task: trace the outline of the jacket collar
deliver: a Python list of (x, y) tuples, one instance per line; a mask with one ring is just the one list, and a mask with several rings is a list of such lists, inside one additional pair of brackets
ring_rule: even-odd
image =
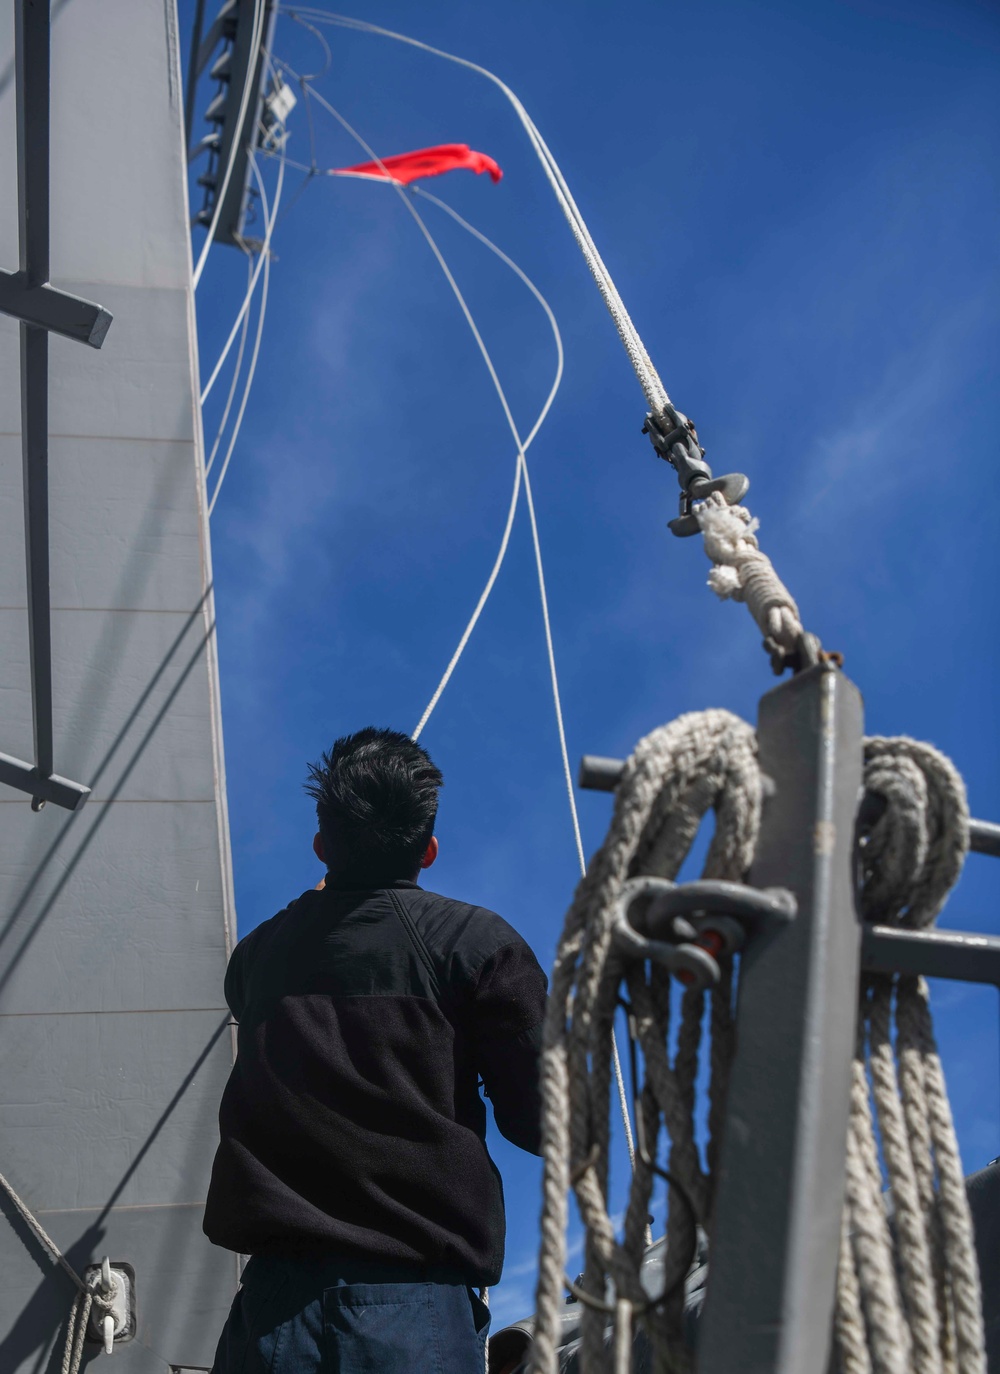
[(328, 873), (324, 890), (341, 893), (354, 892), (370, 892), (388, 889), (418, 889), (419, 884), (413, 880), (398, 879), (372, 887), (357, 888), (346, 885), (338, 884), (332, 875)]

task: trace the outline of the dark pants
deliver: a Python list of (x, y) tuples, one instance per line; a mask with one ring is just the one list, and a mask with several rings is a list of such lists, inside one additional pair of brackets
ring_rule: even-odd
[(249, 1261), (218, 1346), (212, 1374), (419, 1374), (485, 1374), (489, 1310), (472, 1289), (458, 1283), (434, 1281), (427, 1271), (348, 1260), (291, 1260), (256, 1256)]

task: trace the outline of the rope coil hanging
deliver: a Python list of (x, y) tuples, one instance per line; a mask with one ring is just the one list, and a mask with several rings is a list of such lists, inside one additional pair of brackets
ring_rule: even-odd
[[(680, 1274), (671, 1271), (671, 1257), (690, 1254), (696, 1222), (689, 1207), (671, 1207), (668, 1217), (668, 1258), (665, 1283), (676, 1295), (661, 1307), (650, 1305), (639, 1279), (660, 1126), (672, 1141), (668, 1165), (703, 1224), (711, 1217), (713, 1167), (723, 1112), (732, 1037), (730, 963), (712, 994), (711, 1090), (709, 1172), (702, 1171), (694, 1136), (693, 1107), (705, 993), (688, 991), (682, 998), (680, 1036), (673, 1063), (669, 1061), (670, 975), (655, 963), (626, 962), (612, 941), (615, 901), (626, 879), (636, 872), (674, 878), (708, 809), (716, 810), (716, 830), (705, 864), (706, 877), (740, 879), (749, 867), (759, 827), (761, 784), (752, 729), (729, 712), (717, 710), (687, 715), (641, 740), (625, 767), (608, 836), (578, 888), (567, 916), (554, 964), (542, 1059), (544, 1197), (533, 1369), (539, 1374), (555, 1374), (566, 1253), (567, 1189), (572, 1184), (586, 1229), (584, 1293), (602, 1299), (609, 1278), (630, 1319), (635, 1313), (659, 1356), (679, 1358)], [(617, 1240), (608, 1208), (611, 1073), (610, 1040), (619, 986), (624, 978), (645, 1063), (645, 1082), (638, 1102), (646, 1148), (637, 1154), (621, 1241)], [(603, 1369), (605, 1314), (587, 1303), (582, 1314), (582, 1369)]]
[[(909, 975), (864, 976), (860, 992), (847, 1156), (847, 1188), (835, 1327), (843, 1374), (985, 1374), (982, 1303), (971, 1218), (943, 1071), (934, 1036), (926, 981)], [(906, 738), (872, 737), (865, 742), (865, 783), (868, 794), (885, 805), (863, 837), (861, 907), (865, 920), (911, 929), (931, 927), (962, 870), (968, 846), (969, 820), (964, 784), (953, 764), (933, 747)], [(891, 1224), (883, 1203), (879, 1139), (892, 1199)]]
[[(762, 789), (753, 729), (726, 711), (687, 714), (639, 742), (618, 784), (611, 826), (569, 908), (555, 960), (542, 1059), (544, 1186), (532, 1374), (556, 1374), (565, 1276), (568, 1191), (573, 1188), (586, 1234), (582, 1299), (580, 1366), (582, 1374), (605, 1374), (609, 1317), (613, 1319), (615, 1369), (628, 1370), (635, 1328), (643, 1329), (656, 1367), (688, 1374), (693, 1357), (682, 1341), (683, 1284), (697, 1225), (711, 1229), (713, 1186), (734, 1038), (731, 959), (720, 961), (722, 979), (712, 991), (707, 1167), (702, 1167), (693, 1123), (705, 994), (688, 990), (682, 996), (676, 1052), (670, 1060), (670, 973), (641, 951), (631, 960), (614, 940), (615, 903), (626, 881), (637, 874), (674, 878), (708, 809), (715, 809), (716, 827), (704, 876), (740, 881), (750, 867), (759, 829)], [(862, 979), (846, 1161), (846, 1192), (834, 1329), (841, 1374), (985, 1374), (982, 1309), (973, 1233), (958, 1150), (924, 980), (902, 975)], [(865, 786), (885, 807), (863, 837), (861, 905), (865, 919), (920, 929), (932, 924), (961, 871), (968, 845), (968, 813), (962, 781), (951, 763), (931, 747), (912, 740), (875, 737), (865, 742)], [(623, 981), (646, 1073), (637, 1104), (639, 1144), (620, 1241), (609, 1210), (610, 1033)], [(676, 1180), (668, 1214), (664, 1301), (651, 1300), (638, 1277), (655, 1174)], [(671, 1142), (667, 1173), (654, 1162), (661, 1126)], [(888, 1216), (875, 1125), (877, 1121), (892, 1205)], [(894, 1001), (896, 1044), (889, 1033)]]

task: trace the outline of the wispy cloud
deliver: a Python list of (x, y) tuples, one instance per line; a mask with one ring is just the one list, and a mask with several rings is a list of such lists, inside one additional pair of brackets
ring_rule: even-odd
[(848, 406), (841, 401), (831, 407), (838, 412), (837, 424), (819, 433), (792, 470), (792, 519), (806, 519), (821, 509), (824, 522), (838, 521), (845, 513), (872, 513), (875, 507), (930, 463), (943, 470), (954, 460), (947, 450), (947, 438), (956, 405), (955, 397), (974, 365), (982, 327), (989, 318), (995, 283), (984, 282), (911, 348), (890, 358), (869, 393)]

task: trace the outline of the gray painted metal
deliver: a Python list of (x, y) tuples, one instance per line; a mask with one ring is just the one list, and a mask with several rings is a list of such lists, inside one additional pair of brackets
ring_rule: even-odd
[(52, 669), (49, 570), (48, 428), (48, 333), (51, 329), (100, 349), (113, 317), (101, 307), (54, 289), (48, 282), (50, 221), (49, 159), (50, 5), (22, 0), (15, 8), (15, 74), (19, 272), (0, 274), (0, 311), (20, 320), (21, 440), (28, 629), (32, 690), (34, 766), (7, 755), (0, 756), (0, 782), (31, 794), (33, 810), (49, 801), (74, 811), (89, 794), (87, 787), (53, 775)]
[(578, 772), (578, 784), (582, 789), (612, 792), (616, 789), (625, 765), (623, 760), (604, 756), (592, 755), (584, 755), (581, 759)]
[[(583, 755), (578, 770), (578, 786), (585, 790), (612, 792), (616, 789), (625, 765), (623, 760), (599, 755)], [(1000, 857), (1000, 824), (971, 818), (969, 825), (970, 851)]]
[(763, 696), (757, 729), (761, 766), (776, 786), (764, 805), (761, 833), (750, 881), (758, 887), (785, 886), (795, 894), (799, 912), (793, 921), (764, 931), (747, 946), (740, 971), (738, 1036), (720, 1162), (708, 1291), (699, 1340), (698, 1374), (825, 1374), (828, 1364), (842, 1204), (851, 1061), (854, 1041), (860, 935), (853, 894), (854, 825), (862, 778), (862, 707), (858, 689), (839, 672), (824, 664), (801, 673)]
[(881, 926), (867, 926), (863, 931), (861, 961), (865, 971), (875, 973), (899, 973), (994, 984), (1000, 990), (1000, 937), (967, 932), (932, 930), (913, 931)]
[(1000, 858), (1000, 824), (972, 819), (969, 824), (970, 834), (970, 848), (974, 851)]
[[(201, 1231), (202, 1208), (217, 1134), (216, 1109), (234, 1054), (221, 983), (235, 930), (224, 785), (186, 202), (182, 96), (174, 4), (70, 0), (56, 11), (52, 32), (51, 267), (57, 289), (104, 302), (116, 319), (100, 354), (54, 336), (50, 344), (49, 415), (53, 749), (60, 768), (92, 789), (86, 808), (33, 814), (23, 796), (0, 786), (0, 1023), (4, 1084), (0, 1110), (0, 1167), (80, 1272), (106, 1255), (136, 1271), (137, 1333), (113, 1355), (121, 1374), (163, 1374), (165, 1367), (208, 1367), (237, 1282), (237, 1257), (210, 1246)], [(23, 759), (32, 752), (32, 704), (21, 513), (18, 325), (0, 316), (0, 484), (16, 498), (0, 501), (0, 744)], [(44, 1374), (57, 1369), (72, 1287), (0, 1201), (0, 1369), (5, 1374)], [(13, 264), (18, 241), (14, 89), (0, 96), (0, 263)], [(0, 0), (0, 70), (14, 51), (13, 0)], [(0, 782), (12, 760), (0, 756)]]
[(186, 149), (190, 155), (193, 127), (195, 90), (201, 68), (197, 65), (203, 35), (205, 0), (197, 0), (190, 38), (188, 68), (185, 86), (185, 110), (184, 121)]
[(100, 349), (112, 321), (111, 315), (101, 306), (54, 289), (48, 284), (28, 286), (24, 274), (0, 272), (0, 311), (40, 327), (50, 333), (56, 333)]
[[(218, 144), (210, 154), (209, 168), (198, 181), (207, 188), (205, 205), (194, 218), (194, 223), (210, 226), (214, 211), (216, 195), (231, 158), (233, 164), (215, 232), (215, 242), (241, 247), (248, 207), (250, 170), (247, 150), (257, 143), (263, 96), (264, 52), (270, 50), (277, 10), (274, 0), (262, 0), (265, 16), (262, 42), (257, 50), (252, 47), (253, 23), (256, 0), (224, 0), (217, 17), (200, 46), (189, 77), (196, 82), (210, 61), (219, 41), (227, 37), (230, 26), (235, 26), (224, 93), (211, 103), (210, 109), (218, 106), (218, 118), (210, 121), (218, 127)], [(236, 126), (241, 97), (250, 68), (252, 91), (241, 125)], [(189, 155), (196, 156), (205, 145), (200, 143)]]

